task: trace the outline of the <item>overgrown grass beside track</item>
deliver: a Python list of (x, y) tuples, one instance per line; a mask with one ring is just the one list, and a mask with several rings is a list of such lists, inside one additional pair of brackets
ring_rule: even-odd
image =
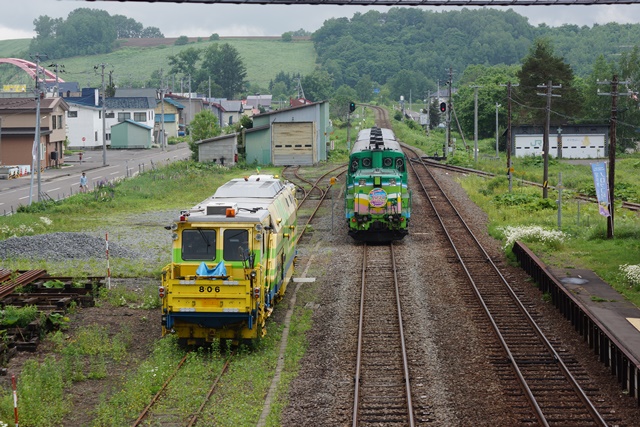
[[(115, 391), (105, 389), (102, 401), (97, 407), (92, 425), (98, 427), (130, 425), (163, 383), (184, 354), (171, 337), (158, 341), (149, 357), (141, 363), (130, 361), (131, 371), (123, 373), (109, 371), (110, 362), (126, 357), (131, 338), (126, 332), (110, 337), (106, 336), (104, 327), (87, 327), (69, 342), (61, 331), (46, 338), (53, 350), (43, 363), (28, 362), (20, 378), (19, 387), (21, 425), (34, 427), (58, 425), (72, 409), (67, 392), (80, 381), (101, 381), (107, 376), (119, 375), (121, 382)], [(145, 213), (158, 210), (179, 210), (193, 206), (212, 194), (219, 185), (231, 179), (256, 173), (256, 169), (238, 167), (229, 170), (212, 165), (201, 165), (185, 160), (113, 185), (113, 197), (96, 197), (94, 193), (76, 195), (53, 205), (35, 205), (12, 216), (0, 218), (0, 239), (57, 231), (82, 232), (145, 226)], [(204, 418), (219, 426), (254, 426), (259, 418), (275, 370), (283, 327), (268, 322), (269, 333), (254, 351), (242, 351), (235, 358), (212, 405), (205, 409)], [(167, 400), (157, 410), (167, 410), (186, 418), (198, 408), (214, 376), (223, 362), (215, 345), (210, 351), (202, 350), (191, 357), (180, 377), (170, 388)], [(267, 426), (278, 426), (282, 408), (286, 406), (288, 385), (295, 376), (307, 346), (305, 333), (311, 326), (311, 309), (295, 308), (285, 356), (286, 361), (267, 422)], [(3, 260), (2, 268), (19, 269), (44, 268), (56, 274), (73, 276), (104, 275), (104, 260), (57, 263), (26, 260)], [(124, 306), (143, 310), (158, 309), (157, 286), (153, 285), (138, 292), (117, 287), (101, 292), (96, 304), (115, 307)], [(163, 264), (149, 266), (129, 260), (112, 260), (114, 275), (146, 276), (159, 274)], [(13, 405), (11, 389), (3, 388), (0, 392), (0, 421), (13, 422)], [(261, 173), (280, 173), (277, 168), (262, 168)], [(168, 232), (161, 228), (154, 232)]]
[[(574, 198), (577, 193), (596, 196), (590, 163), (605, 160), (580, 161), (549, 159), (549, 186), (556, 187), (561, 175), (563, 188), (561, 217), (558, 214), (558, 191), (550, 187), (547, 199), (542, 199), (542, 188), (528, 185), (524, 181), (543, 183), (543, 166), (541, 157), (511, 158), (514, 169), (511, 193), (508, 184), (506, 155), (503, 151), (496, 159), (495, 139), (480, 140), (478, 145), (479, 151), (478, 162), (474, 161), (471, 149), (465, 149), (461, 136), (454, 133), (458, 148), (446, 159), (448, 163), (494, 173), (495, 178), (485, 178), (473, 175), (459, 176), (458, 180), (474, 202), (487, 213), (489, 220), (488, 228), (491, 235), (505, 243), (516, 237), (527, 245), (547, 264), (570, 271), (577, 268), (590, 269), (636, 305), (640, 307), (640, 276), (633, 274), (633, 269), (623, 267), (640, 265), (640, 220), (637, 213), (621, 208), (621, 201), (640, 202), (640, 183), (637, 178), (640, 167), (640, 154), (619, 154), (616, 162), (614, 239), (607, 239), (607, 219), (599, 214), (597, 205)], [(445, 135), (443, 130), (434, 130), (428, 138), (424, 131), (404, 122), (394, 121), (394, 131), (401, 140), (422, 149), (428, 156), (437, 151), (441, 154)], [(506, 254), (514, 260), (510, 244), (503, 246)], [(467, 139), (467, 148), (475, 144)]]

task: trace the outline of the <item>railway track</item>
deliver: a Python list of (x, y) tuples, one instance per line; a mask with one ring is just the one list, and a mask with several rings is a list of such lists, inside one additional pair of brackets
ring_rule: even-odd
[(500, 344), (492, 358), (500, 376), (508, 382), (516, 380), (519, 386), (510, 392), (523, 396), (528, 402), (527, 407), (513, 407), (522, 425), (563, 426), (602, 426), (616, 423), (616, 416), (606, 407), (596, 408), (593, 402), (604, 401), (595, 386), (589, 383), (587, 376), (572, 360), (563, 361), (562, 351), (555, 349), (553, 343), (547, 339), (537, 324), (464, 221), (423, 161), (414, 155), (414, 161), (410, 163), (417, 177), (412, 184), (415, 192), (419, 187), (424, 191), (455, 253), (457, 261), (463, 270), (471, 289), (470, 295), (475, 295), (496, 338)]
[(397, 276), (393, 245), (377, 246), (369, 246), (365, 244), (363, 248), (360, 312), (359, 322), (353, 412), (353, 427), (364, 426), (414, 426), (413, 407), (411, 397), (411, 389), (403, 327)]
[(209, 402), (217, 387), (221, 379), (227, 370), (235, 353), (231, 352), (226, 359), (221, 370), (212, 382), (207, 394), (204, 397), (198, 409), (192, 413), (187, 419), (174, 412), (168, 413), (154, 412), (154, 410), (162, 399), (167, 397), (167, 392), (171, 383), (177, 376), (189, 357), (190, 353), (188, 351), (176, 366), (174, 370), (165, 381), (157, 392), (132, 425), (134, 427), (149, 425), (167, 427), (177, 427), (181, 426), (192, 427), (197, 423), (204, 409)]
[[(298, 230), (295, 237), (296, 243), (300, 241), (315, 215), (316, 215), (322, 204), (330, 194), (330, 178), (335, 176), (340, 177), (346, 172), (347, 168), (346, 164), (342, 164), (324, 173), (314, 181), (309, 180), (300, 176), (298, 172), (299, 168), (287, 167), (283, 168), (283, 177), (295, 184), (304, 191), (304, 197), (299, 200), (297, 212)], [(319, 198), (311, 197), (312, 189), (318, 189), (322, 195)], [(305, 186), (312, 186), (308, 191)], [(302, 182), (304, 184), (299, 184), (295, 181)], [(295, 178), (291, 177), (292, 172)]]

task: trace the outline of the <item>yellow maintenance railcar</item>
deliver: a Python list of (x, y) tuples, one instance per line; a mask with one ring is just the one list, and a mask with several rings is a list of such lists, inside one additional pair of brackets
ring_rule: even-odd
[(296, 209), (295, 186), (272, 175), (253, 175), (247, 178), (234, 179), (219, 187), (215, 194), (191, 209), (181, 212), (178, 219), (168, 228), (172, 230), (172, 262), (163, 269), (159, 293), (162, 300), (162, 334), (176, 334), (181, 344), (190, 345), (204, 344), (218, 339), (238, 341), (259, 339), (266, 333), (265, 320), (271, 313), (275, 304), (282, 298), (293, 273), (295, 253)]

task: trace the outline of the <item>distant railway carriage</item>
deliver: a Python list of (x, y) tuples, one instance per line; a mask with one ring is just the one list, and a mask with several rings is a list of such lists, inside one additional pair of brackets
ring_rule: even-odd
[(358, 137), (350, 154), (345, 196), (346, 217), (349, 233), (357, 241), (382, 242), (402, 239), (408, 232), (411, 204), (411, 197), (407, 184), (407, 171), (406, 158), (392, 130), (374, 127), (360, 131)]
[(237, 341), (258, 339), (266, 333), (265, 321), (277, 303), (283, 296), (294, 269), (296, 213), (295, 186), (270, 175), (254, 175), (244, 179), (234, 179), (219, 187), (214, 195), (189, 210), (181, 212), (179, 218), (169, 227), (173, 232), (172, 261), (162, 271), (162, 284), (159, 289), (162, 302), (162, 332), (176, 334), (182, 344), (197, 345), (221, 339)]

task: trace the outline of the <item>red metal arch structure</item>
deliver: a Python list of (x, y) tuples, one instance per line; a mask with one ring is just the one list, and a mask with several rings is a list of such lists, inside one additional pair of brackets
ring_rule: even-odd
[[(23, 59), (15, 58), (0, 58), (0, 63), (4, 63), (14, 65), (20, 68), (32, 77), (35, 81), (36, 77), (37, 64)], [(40, 66), (41, 71), (43, 72), (45, 76), (44, 81), (48, 83), (52, 83), (56, 82), (56, 75), (53, 73)], [(57, 80), (60, 84), (65, 81), (59, 78)]]

